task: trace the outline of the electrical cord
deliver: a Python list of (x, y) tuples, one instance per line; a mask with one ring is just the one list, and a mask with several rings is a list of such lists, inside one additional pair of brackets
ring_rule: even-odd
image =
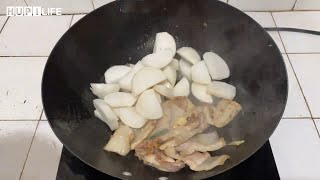
[(320, 31), (316, 31), (303, 29), (294, 28), (278, 27), (265, 27), (267, 28), (263, 28), (267, 31), (284, 31), (293, 32), (304, 33), (316, 35), (320, 35)]

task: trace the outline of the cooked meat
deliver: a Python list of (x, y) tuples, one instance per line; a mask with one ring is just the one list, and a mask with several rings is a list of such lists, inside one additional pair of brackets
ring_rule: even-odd
[(107, 144), (104, 148), (104, 150), (114, 152), (124, 156), (128, 154), (130, 150), (130, 143), (134, 137), (133, 130), (127, 126), (123, 125), (121, 125), (114, 133)]
[(175, 172), (183, 168), (185, 165), (182, 161), (178, 160), (176, 161), (170, 157), (166, 156), (163, 151), (159, 151), (159, 140), (145, 140), (137, 146), (135, 150), (136, 152), (136, 156), (138, 156), (140, 160), (143, 160), (145, 164), (152, 166), (160, 170), (168, 172)]
[(192, 153), (192, 154), (185, 157), (183, 157), (182, 161), (189, 166), (191, 170), (194, 170), (195, 169), (207, 160), (210, 156), (210, 154), (206, 152), (203, 153), (199, 152), (196, 152)]
[(192, 170), (197, 171), (207, 171), (212, 169), (220, 165), (223, 165), (224, 164), (226, 160), (230, 158), (230, 156), (226, 155), (222, 155), (220, 156), (210, 157), (207, 159), (201, 164), (193, 168)]
[(179, 96), (181, 97), (176, 97), (170, 101), (173, 103), (177, 106), (182, 109), (186, 112), (190, 112), (195, 106), (188, 98), (184, 96)]
[[(219, 165), (223, 164), (225, 160), (229, 158), (229, 156), (210, 157), (209, 151), (215, 151), (225, 146), (226, 144), (224, 139), (219, 137), (216, 132), (202, 134), (210, 125), (213, 122), (218, 126), (226, 122), (225, 117), (227, 115), (233, 116), (234, 112), (229, 109), (232, 109), (233, 103), (230, 103), (226, 105), (220, 102), (217, 108), (215, 109), (209, 105), (205, 104), (195, 107), (187, 98), (181, 97), (176, 97), (162, 104), (164, 114), (162, 118), (156, 120), (156, 124), (149, 123), (138, 133), (136, 133), (136, 140), (132, 144), (135, 149), (136, 156), (146, 164), (154, 167), (160, 170), (168, 172), (175, 172), (181, 169), (187, 164), (193, 171), (209, 170)], [(220, 114), (215, 111), (217, 109), (221, 110)]]
[(164, 150), (164, 154), (168, 156), (169, 157), (179, 160), (182, 160), (183, 157), (179, 155), (174, 147), (170, 147), (172, 148), (167, 148)]
[(213, 114), (211, 119), (208, 119), (210, 124), (215, 126), (219, 128), (221, 128), (225, 126), (231, 122), (234, 118), (241, 110), (242, 109), (241, 105), (234, 101), (227, 100), (223, 99), (218, 103), (216, 107), (211, 107), (213, 111)]
[(136, 146), (140, 143), (147, 138), (154, 129), (156, 127), (156, 123), (158, 123), (154, 120), (151, 120), (147, 122), (143, 128), (139, 129), (135, 129), (134, 132), (134, 138), (131, 144), (131, 150), (135, 149)]
[(176, 149), (178, 152), (179, 150), (181, 155), (186, 156), (184, 155), (189, 155), (195, 152), (196, 151), (202, 152), (215, 151), (220, 149), (226, 145), (224, 138), (219, 138), (216, 132), (211, 132), (213, 133), (203, 134), (198, 134), (194, 136), (184, 143), (176, 147)]
[(167, 159), (167, 161), (164, 159), (160, 159), (162, 158), (154, 154), (149, 154), (142, 159), (145, 164), (152, 166), (160, 170), (167, 172), (176, 172), (185, 167), (185, 164), (181, 161), (177, 160), (179, 161), (169, 162)]

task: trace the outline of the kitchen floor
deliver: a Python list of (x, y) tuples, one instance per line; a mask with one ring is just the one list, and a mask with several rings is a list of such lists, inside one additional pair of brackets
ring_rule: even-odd
[[(86, 14), (71, 15), (31, 17), (12, 17), (0, 16), (0, 141), (0, 179), (7, 180), (15, 180), (19, 179), (26, 180), (55, 180), (62, 149), (62, 145), (52, 131), (43, 112), (43, 108), (41, 100), (41, 83), (42, 73), (48, 56), (52, 48), (67, 29)], [(270, 139), (273, 152), (281, 179), (290, 180), (296, 180), (300, 179), (311, 180), (320, 179), (320, 135), (320, 80), (320, 36), (290, 32), (270, 32), (271, 36), (277, 44), (283, 55), (287, 68), (289, 79), (289, 94), (288, 103), (282, 119), (278, 127)], [(287, 27), (300, 28), (320, 31), (320, 11), (290, 11), (286, 12), (246, 12), (264, 27)], [(92, 2), (99, 3), (98, 0)]]

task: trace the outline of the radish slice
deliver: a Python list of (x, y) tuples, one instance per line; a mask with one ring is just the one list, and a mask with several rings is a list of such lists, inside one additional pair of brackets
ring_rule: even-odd
[(99, 113), (102, 117), (102, 119), (101, 120), (107, 124), (112, 131), (113, 131), (118, 128), (118, 118), (114, 113), (110, 107), (107, 103), (100, 99), (95, 99), (93, 102), (94, 106)]
[(152, 88), (155, 90), (155, 91), (169, 99), (171, 99), (173, 96), (173, 89), (171, 88), (169, 88), (163, 85), (157, 85)]
[(161, 105), (158, 100), (155, 92), (153, 89), (148, 89), (150, 90), (147, 90), (142, 93), (137, 101), (136, 105), (136, 109), (138, 113), (142, 116), (147, 119), (158, 119), (162, 117), (163, 115), (163, 113)]
[(207, 93), (212, 95), (218, 97), (230, 100), (233, 100), (236, 94), (236, 88), (233, 86), (224, 82), (217, 81), (213, 81), (212, 83), (207, 86)]
[(192, 94), (200, 101), (207, 103), (213, 103), (213, 99), (211, 95), (207, 94), (207, 86), (205, 85), (200, 84), (196, 83), (192, 83), (191, 88)]
[(134, 75), (134, 76), (132, 80), (132, 92), (135, 97), (147, 89), (167, 79), (166, 75), (160, 70), (155, 68), (149, 67), (145, 67), (141, 69)]
[(189, 80), (191, 80), (191, 69), (192, 65), (191, 64), (187, 62), (182, 59), (179, 61), (179, 65), (181, 74)]
[(94, 112), (94, 116), (103, 121), (103, 116), (98, 112), (100, 111), (96, 110)]
[(171, 62), (168, 66), (171, 66), (173, 69), (178, 70), (179, 70), (179, 60), (178, 60), (174, 58), (173, 58)]
[(119, 118), (120, 113), (119, 115), (120, 112), (119, 111), (120, 108), (112, 108), (112, 110), (117, 117)]
[(159, 103), (162, 103), (162, 98), (159, 93), (155, 92), (157, 93), (155, 93)]
[(178, 50), (177, 51), (178, 54), (185, 60), (192, 64), (196, 64), (197, 62), (201, 61), (201, 57), (200, 56), (197, 52), (197, 51), (190, 47), (183, 47)]
[(144, 67), (141, 61), (137, 62), (137, 63), (127, 75), (119, 81), (120, 88), (123, 90), (125, 90), (129, 92), (131, 92), (132, 88), (132, 79), (135, 74), (142, 68)]
[(105, 75), (105, 80), (107, 84), (118, 83), (125, 75), (129, 73), (132, 68), (129, 67), (125, 65), (116, 65), (111, 67), (105, 72), (104, 77)]
[(174, 39), (169, 33), (165, 32), (161, 32), (156, 34), (155, 43), (153, 51), (155, 53), (162, 51), (169, 50), (171, 51), (173, 55), (176, 53), (176, 44)]
[(203, 56), (204, 60), (210, 75), (213, 80), (221, 80), (229, 77), (230, 75), (230, 71), (227, 64), (226, 63), (220, 56), (212, 52), (206, 52)]
[(141, 61), (145, 66), (152, 67), (160, 69), (168, 65), (172, 60), (174, 55), (173, 55), (171, 51), (161, 51), (159, 52), (158, 52), (151, 54), (148, 55), (143, 58), (142, 59)]
[(93, 94), (102, 99), (107, 95), (111, 93), (117, 92), (121, 89), (120, 88), (118, 84), (112, 84), (96, 83), (92, 83), (90, 84), (91, 88), (90, 88)]
[(114, 92), (116, 93), (107, 94), (109, 95), (105, 96), (104, 101), (109, 105), (114, 108), (115, 107), (128, 107), (132, 106), (135, 103), (136, 99), (131, 93), (119, 92)]
[(177, 73), (175, 69), (174, 69), (170, 66), (166, 66), (163, 70), (164, 74), (166, 75), (168, 80), (171, 84), (173, 86), (175, 85), (177, 77)]
[(167, 80), (166, 80), (162, 82), (157, 85), (163, 85), (168, 88), (173, 88), (172, 84)]
[(144, 126), (147, 121), (147, 120), (137, 113), (135, 107), (129, 107), (125, 108), (119, 108), (119, 117), (122, 122), (126, 125), (132, 128), (140, 128)]
[(176, 85), (173, 90), (173, 93), (174, 97), (181, 96), (188, 96), (190, 93), (190, 85), (188, 80), (185, 77), (181, 79)]
[(192, 80), (197, 83), (204, 84), (210, 84), (211, 80), (211, 78), (207, 69), (205, 62), (201, 61), (196, 64), (192, 66), (191, 73)]

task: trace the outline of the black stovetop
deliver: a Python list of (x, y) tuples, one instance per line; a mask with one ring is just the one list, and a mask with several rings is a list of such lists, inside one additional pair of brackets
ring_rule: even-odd
[[(237, 166), (228, 171), (216, 176), (208, 179), (213, 180), (268, 180), (276, 180), (280, 179), (278, 172), (269, 142), (267, 142), (263, 147), (248, 159)], [(57, 175), (57, 180), (89, 180), (108, 179), (112, 179), (112, 177), (98, 171), (87, 165), (81, 161), (73, 155), (65, 148), (63, 149), (60, 162)]]

